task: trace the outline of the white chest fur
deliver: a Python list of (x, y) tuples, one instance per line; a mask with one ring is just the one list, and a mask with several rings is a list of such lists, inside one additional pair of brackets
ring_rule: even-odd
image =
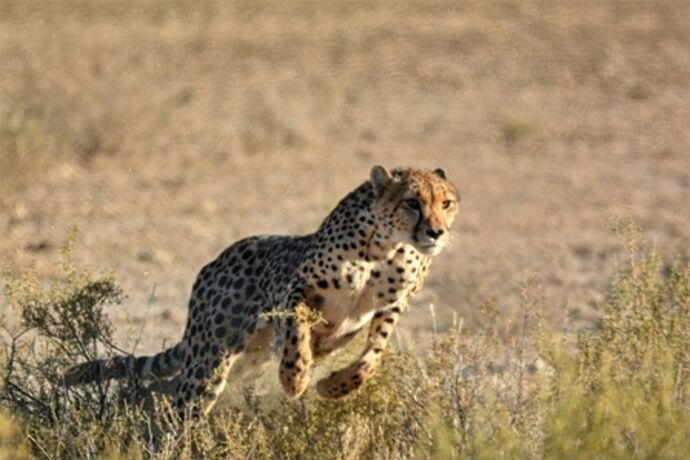
[(320, 292), (324, 299), (321, 311), (324, 318), (328, 323), (328, 335), (332, 337), (338, 337), (360, 329), (371, 317), (375, 310), (375, 306), (371, 305), (368, 281), (371, 277), (371, 273), (376, 267), (376, 263), (361, 261), (346, 261), (341, 264), (339, 272), (335, 275), (339, 278), (339, 288), (330, 287)]
[(380, 261), (343, 261), (335, 275), (338, 280), (338, 288), (331, 286), (318, 292), (324, 298), (320, 311), (327, 322), (324, 327), (317, 328), (317, 333), (333, 338), (341, 337), (358, 330), (368, 323), (376, 310), (392, 306), (405, 299), (416, 284), (420, 272), (416, 265), (413, 253), (404, 248), (393, 251)]

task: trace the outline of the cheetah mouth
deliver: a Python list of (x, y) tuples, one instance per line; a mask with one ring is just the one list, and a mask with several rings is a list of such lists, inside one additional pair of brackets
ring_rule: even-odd
[(443, 244), (433, 243), (417, 243), (416, 246), (419, 251), (426, 255), (435, 255), (439, 253), (443, 247)]

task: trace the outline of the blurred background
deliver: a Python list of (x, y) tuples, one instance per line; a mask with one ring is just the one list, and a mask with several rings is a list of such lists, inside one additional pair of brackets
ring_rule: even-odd
[(566, 0), (378, 1), (337, 1), (0, 0), (0, 262), (17, 268), (33, 267), (47, 280), (58, 275), (57, 255), (72, 226), (78, 226), (77, 261), (98, 269), (114, 269), (129, 300), (110, 312), (125, 347), (146, 328), (139, 351), (155, 351), (181, 337), (190, 287), (198, 270), (233, 241), (252, 234), (310, 233), (345, 194), (367, 178), (371, 165), (445, 167), (463, 196), (453, 246), (437, 258), (425, 288), (403, 322), (402, 336), (421, 337), (433, 327), (428, 305), (433, 304), (439, 329), (457, 317), (471, 330), (483, 303), (494, 300), (502, 318), (516, 320), (520, 315), (522, 284), (535, 277), (541, 286), (545, 316), (556, 328), (567, 322), (578, 327), (592, 324), (623, 245), (612, 230), (614, 218), (632, 216), (658, 246), (687, 257), (690, 243), (690, 2), (683, 0), (635, 1)]

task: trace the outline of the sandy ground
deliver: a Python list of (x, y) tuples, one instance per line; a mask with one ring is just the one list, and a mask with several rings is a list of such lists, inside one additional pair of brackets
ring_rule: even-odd
[(424, 290), (402, 324), (402, 338), (423, 335), (433, 326), (427, 305), (434, 303), (440, 329), (456, 314), (471, 329), (483, 302), (493, 298), (505, 320), (518, 319), (522, 282), (537, 275), (543, 290), (546, 319), (558, 327), (568, 315), (575, 325), (587, 325), (596, 319), (609, 277), (624, 252), (612, 229), (614, 217), (632, 215), (660, 249), (687, 256), (690, 245), (690, 28), (690, 3), (683, 1), (631, 2), (570, 1), (364, 2), (351, 3), (309, 2), (77, 2), (3, 1), (0, 7), (0, 184), (0, 261), (19, 267), (33, 266), (46, 280), (55, 276), (57, 250), (73, 225), (79, 227), (78, 261), (93, 267), (114, 269), (129, 300), (111, 312), (125, 347), (141, 334), (140, 352), (178, 340), (186, 317), (186, 300), (197, 270), (230, 243), (249, 234), (310, 233), (341, 197), (365, 179), (372, 164), (444, 167), (463, 195), (452, 248), (439, 256)]

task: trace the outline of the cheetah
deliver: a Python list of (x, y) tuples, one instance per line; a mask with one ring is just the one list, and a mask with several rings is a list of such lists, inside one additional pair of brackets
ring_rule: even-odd
[[(388, 169), (377, 165), (370, 171), (370, 178), (342, 199), (314, 233), (303, 236), (254, 236), (236, 242), (203, 268), (194, 282), (188, 306), (188, 318), (182, 340), (176, 345), (153, 356), (122, 356), (83, 363), (72, 368), (65, 375), (66, 385), (81, 384), (132, 375), (145, 381), (173, 381), (174, 405), (182, 418), (206, 416), (223, 390), (233, 365), (249, 356), (252, 364), (270, 361), (274, 353), (279, 361), (279, 380), (285, 393), (292, 398), (299, 397), (308, 386), (310, 369), (315, 359), (343, 346), (368, 324), (368, 336), (364, 350), (356, 361), (319, 381), (315, 389), (321, 397), (335, 399), (347, 395), (372, 377), (401, 313), (407, 308), (409, 299), (421, 288), (432, 259), (448, 244), (450, 227), (458, 211), (458, 194), (442, 168), (431, 170), (411, 168)], [(319, 320), (313, 321), (313, 313), (318, 314)]]

